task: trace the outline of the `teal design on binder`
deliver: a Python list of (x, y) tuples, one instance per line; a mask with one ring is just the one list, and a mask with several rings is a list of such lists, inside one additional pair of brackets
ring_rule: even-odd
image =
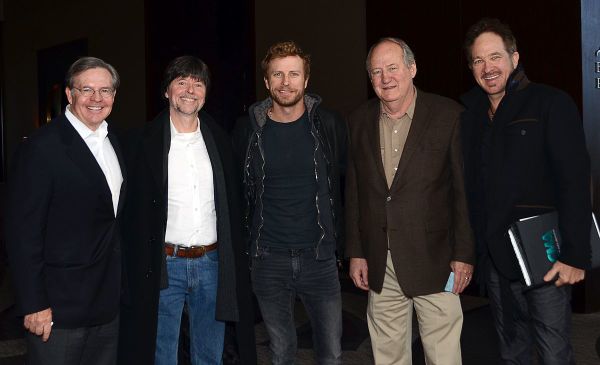
[(556, 235), (554, 233), (554, 229), (546, 232), (542, 235), (542, 239), (546, 250), (546, 255), (548, 259), (551, 263), (555, 263), (557, 261), (559, 253), (557, 247), (558, 247), (558, 243), (556, 239)]

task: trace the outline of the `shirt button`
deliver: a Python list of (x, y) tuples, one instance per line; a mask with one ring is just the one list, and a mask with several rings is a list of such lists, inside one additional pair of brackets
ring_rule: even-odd
[(394, 130), (394, 133), (398, 133), (398, 131), (396, 130)]
[(399, 168), (395, 167), (394, 170), (397, 170)]
[(392, 200), (391, 196), (388, 196), (386, 199), (387, 202), (390, 202)]
[(396, 152), (398, 152), (398, 149), (396, 148), (393, 150)]

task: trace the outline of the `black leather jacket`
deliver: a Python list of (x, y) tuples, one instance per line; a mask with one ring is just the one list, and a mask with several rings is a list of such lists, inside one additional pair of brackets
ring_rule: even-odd
[[(344, 229), (342, 205), (342, 195), (343, 177), (345, 170), (347, 142), (347, 126), (340, 116), (319, 106), (322, 98), (313, 94), (306, 94), (304, 100), (311, 125), (311, 133), (324, 152), (324, 159), (327, 166), (327, 180), (330, 198), (330, 202), (322, 202), (316, 199), (319, 226), (324, 234), (324, 221), (320, 218), (321, 204), (330, 204), (333, 215), (334, 229), (330, 229), (334, 234), (336, 245), (329, 244), (321, 238), (316, 244), (316, 259), (321, 260), (327, 259), (333, 256), (337, 250), (338, 256), (343, 258)], [(260, 233), (264, 220), (262, 216), (262, 194), (264, 190), (265, 164), (262, 134), (266, 121), (266, 113), (272, 106), (272, 100), (268, 98), (249, 107), (249, 115), (240, 118), (237, 122), (233, 132), (233, 144), (239, 158), (243, 177), (246, 206), (244, 218), (249, 248), (252, 256), (258, 256), (260, 252), (259, 241)], [(320, 160), (315, 158), (315, 165)]]

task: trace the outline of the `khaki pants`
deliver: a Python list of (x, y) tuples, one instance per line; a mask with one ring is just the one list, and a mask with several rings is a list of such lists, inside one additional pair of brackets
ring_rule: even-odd
[(370, 291), (367, 313), (368, 324), (374, 358), (377, 365), (390, 364), (399, 365), (412, 364), (412, 358), (411, 348), (412, 342), (412, 330), (413, 306), (416, 312), (419, 326), (419, 330), (424, 349), (426, 364), (431, 365), (462, 365), (460, 343), (460, 339), (463, 317), (459, 296), (446, 292), (410, 298), (405, 296), (398, 283), (390, 255), (388, 251), (386, 273), (381, 294)]

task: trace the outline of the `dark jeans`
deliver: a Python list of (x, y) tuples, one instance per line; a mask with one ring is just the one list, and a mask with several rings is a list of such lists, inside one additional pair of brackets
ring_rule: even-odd
[[(488, 292), (496, 329), (499, 336), (500, 354), (504, 364), (533, 364), (531, 347), (535, 346), (541, 364), (548, 365), (563, 365), (574, 364), (573, 353), (570, 341), (571, 317), (571, 308), (570, 304), (571, 292), (570, 286), (556, 287), (553, 283), (541, 287), (523, 291), (527, 287), (520, 282), (508, 282), (507, 294), (510, 293), (509, 298), (502, 300), (501, 287), (501, 277), (490, 262), (487, 283)], [(503, 308), (509, 300), (511, 308)]]
[(118, 317), (106, 324), (96, 326), (71, 329), (52, 328), (48, 342), (43, 342), (41, 337), (28, 332), (26, 336), (27, 348), (27, 365), (54, 365), (58, 364), (65, 365), (112, 365), (116, 363), (119, 323)]
[(296, 327), (294, 321), (294, 306), (296, 295), (301, 299), (311, 322), (313, 346), (317, 364), (341, 364), (341, 338), (342, 332), (341, 295), (335, 256), (323, 261), (315, 260), (315, 249), (283, 249), (270, 247), (263, 249), (253, 261), (252, 276), (252, 283), (270, 339), (270, 348), (272, 352), (272, 363), (276, 365), (284, 364), (288, 365), (293, 364), (297, 348)]

